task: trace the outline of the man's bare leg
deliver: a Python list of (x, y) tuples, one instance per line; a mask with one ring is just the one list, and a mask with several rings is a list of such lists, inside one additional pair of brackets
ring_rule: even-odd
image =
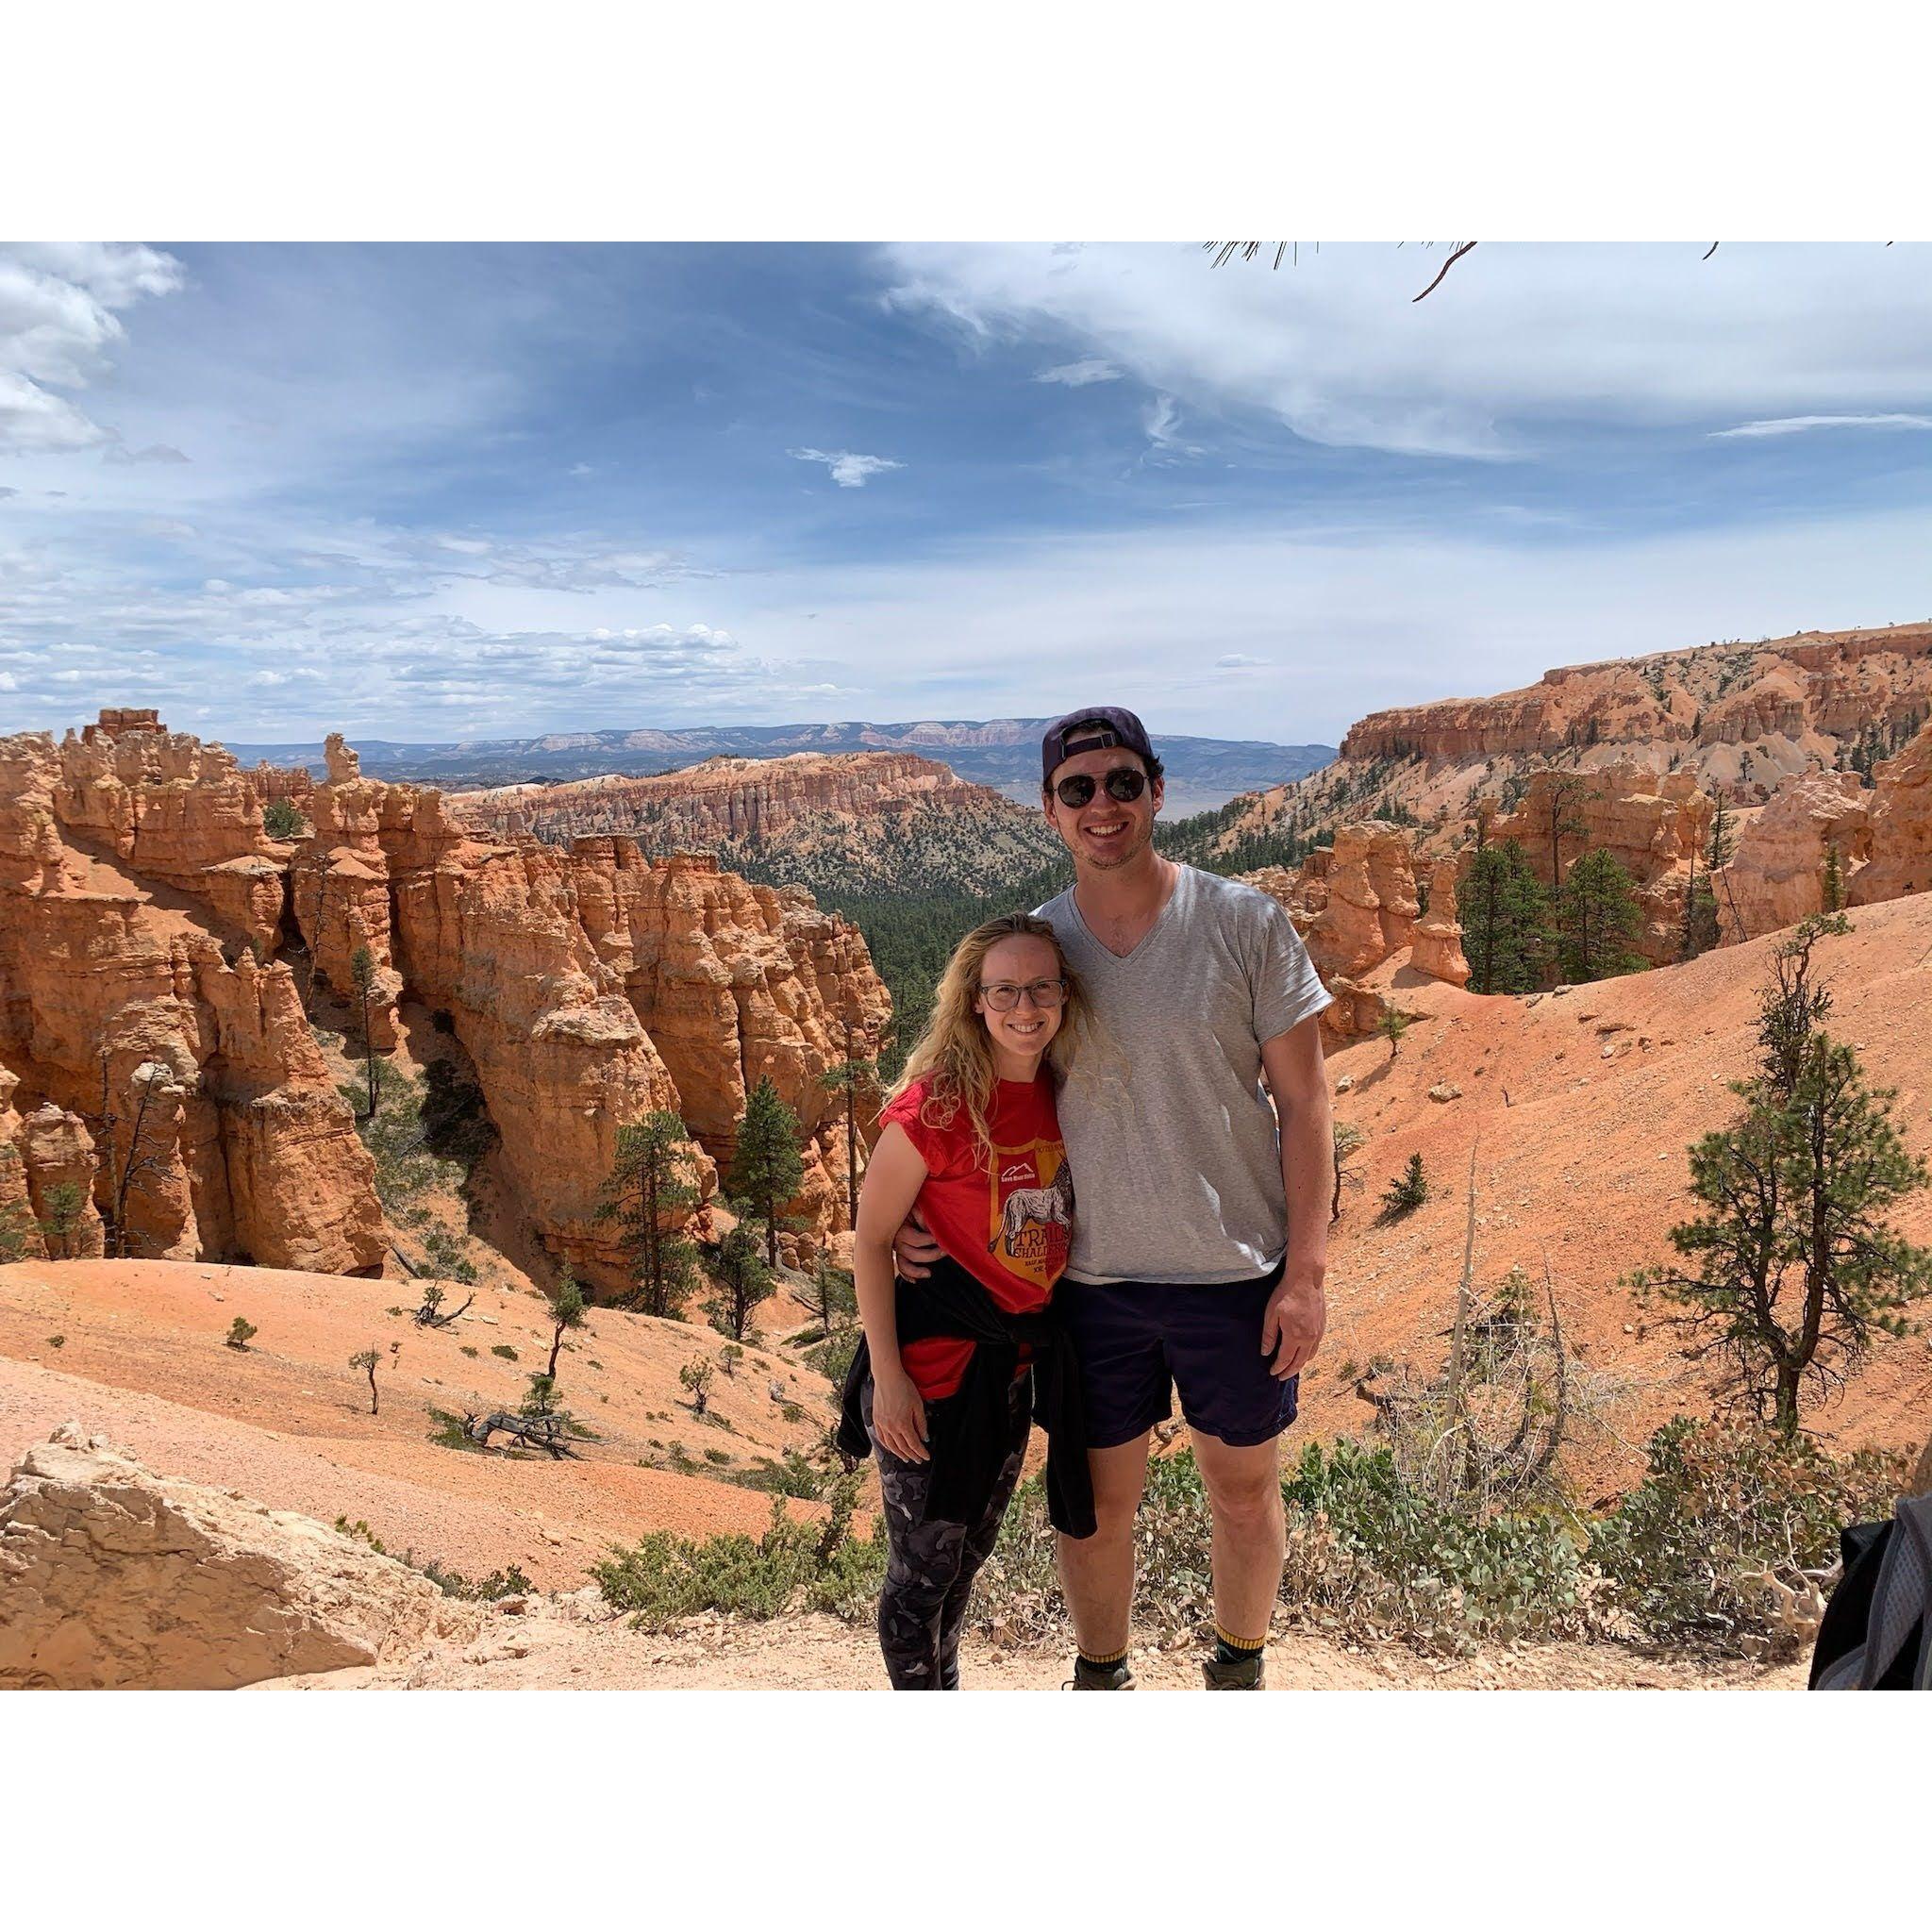
[(1109, 1657), (1127, 1648), (1135, 1573), (1133, 1524), (1143, 1488), (1151, 1431), (1124, 1444), (1089, 1452), (1097, 1527), (1092, 1537), (1075, 1540), (1063, 1535), (1058, 1538), (1058, 1569), (1080, 1649), (1091, 1657)]
[(1212, 1522), (1212, 1575), (1216, 1618), (1223, 1630), (1245, 1641), (1264, 1637), (1278, 1595), (1285, 1558), (1285, 1514), (1281, 1491), (1278, 1438), (1254, 1446), (1235, 1447), (1195, 1431), (1191, 1441), (1208, 1496)]

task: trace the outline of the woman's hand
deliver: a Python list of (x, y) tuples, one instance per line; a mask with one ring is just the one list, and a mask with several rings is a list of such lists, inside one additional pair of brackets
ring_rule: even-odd
[(881, 1373), (874, 1365), (872, 1425), (879, 1445), (903, 1461), (924, 1462), (930, 1459), (926, 1441), (925, 1407), (911, 1378), (901, 1369)]

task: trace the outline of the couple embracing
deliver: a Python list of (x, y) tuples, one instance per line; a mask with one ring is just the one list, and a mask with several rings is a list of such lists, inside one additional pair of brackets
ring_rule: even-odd
[(1297, 1375), (1322, 1341), (1331, 1127), (1317, 1015), (1330, 1002), (1284, 908), (1263, 893), (1162, 858), (1152, 845), (1163, 769), (1135, 714), (1105, 706), (1068, 714), (1042, 740), (1042, 808), (1074, 858), (1075, 883), (1041, 909), (997, 919), (965, 936), (941, 976), (932, 1015), (888, 1105), (859, 1203), (854, 1267), (864, 1339), (847, 1381), (841, 1446), (876, 1457), (891, 1553), (877, 1625), (894, 1689), (955, 1689), (972, 1581), (994, 1544), (1036, 1419), (1048, 1432), (1045, 1488), (1076, 1645), (1074, 1689), (1128, 1690), (1135, 1526), (1153, 1432), (1178, 1392), (1211, 1508), (1216, 1646), (1202, 1667), (1208, 1689), (1257, 1689), (1285, 1554), (1278, 1439), (1295, 1414)]

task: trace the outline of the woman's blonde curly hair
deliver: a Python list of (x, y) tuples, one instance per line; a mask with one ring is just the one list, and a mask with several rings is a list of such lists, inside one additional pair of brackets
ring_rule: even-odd
[(991, 920), (973, 929), (959, 941), (940, 978), (929, 1020), (908, 1054), (900, 1078), (888, 1099), (895, 1098), (921, 1078), (929, 1084), (919, 1112), (923, 1124), (943, 1131), (965, 1110), (978, 1152), (990, 1159), (992, 1146), (987, 1123), (999, 1079), (991, 1038), (975, 1008), (984, 958), (994, 944), (1017, 937), (1038, 937), (1053, 946), (1066, 988), (1061, 1024), (1042, 1057), (1057, 1085), (1061, 1084), (1088, 1018), (1082, 991), (1051, 924), (1030, 913), (1014, 913)]

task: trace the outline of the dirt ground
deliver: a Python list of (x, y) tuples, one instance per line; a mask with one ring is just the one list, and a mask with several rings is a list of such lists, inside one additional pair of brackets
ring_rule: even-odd
[[(664, 1634), (635, 1632), (588, 1591), (558, 1599), (529, 1598), (524, 1610), (493, 1613), (477, 1641), (376, 1668), (279, 1680), (252, 1687), (258, 1690), (883, 1690), (888, 1688), (872, 1630), (816, 1613), (757, 1625), (705, 1615)], [(1465, 1659), (1427, 1659), (1399, 1645), (1348, 1651), (1315, 1638), (1289, 1635), (1269, 1649), (1269, 1688), (1274, 1690), (1803, 1690), (1804, 1666), (1703, 1665), (1678, 1657), (1651, 1657), (1617, 1645), (1568, 1643), (1487, 1649)], [(1071, 1652), (1060, 1647), (1001, 1647), (969, 1637), (962, 1653), (962, 1685), (971, 1690), (1058, 1690), (1070, 1674)], [(1141, 1690), (1200, 1690), (1196, 1647), (1191, 1641), (1174, 1651), (1136, 1650), (1131, 1659)]]
[[(0, 1267), (0, 1463), (9, 1470), (28, 1444), (70, 1419), (132, 1451), (151, 1467), (319, 1518), (366, 1522), (382, 1543), (475, 1577), (517, 1562), (541, 1589), (574, 1589), (609, 1546), (660, 1527), (687, 1534), (759, 1529), (769, 1519), (770, 1496), (720, 1479), (724, 1472), (816, 1441), (830, 1415), (828, 1385), (789, 1357), (750, 1349), (730, 1376), (717, 1373), (703, 1419), (677, 1379), (681, 1364), (699, 1356), (719, 1362), (724, 1340), (711, 1329), (596, 1308), (559, 1357), (559, 1382), (567, 1405), (598, 1434), (574, 1461), (475, 1454), (438, 1444), (432, 1407), (452, 1413), (517, 1407), (529, 1372), (544, 1367), (551, 1331), (533, 1294), (483, 1287), (471, 1312), (446, 1331), (418, 1327), (408, 1311), (416, 1295), (406, 1283), (196, 1263), (68, 1261)], [(351, 1355), (374, 1345), (380, 1351), (377, 1415)], [(258, 1329), (245, 1353), (224, 1345), (230, 1319), (241, 1313)], [(679, 1448), (691, 1473), (668, 1466)]]

